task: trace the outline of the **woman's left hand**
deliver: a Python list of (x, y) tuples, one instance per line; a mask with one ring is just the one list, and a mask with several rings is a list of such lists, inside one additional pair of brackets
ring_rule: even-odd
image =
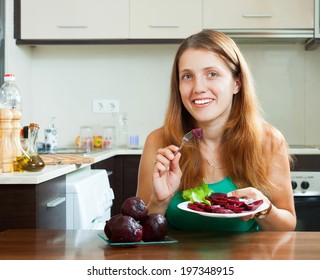
[[(253, 201), (260, 200), (264, 200), (262, 201), (269, 204), (271, 203), (269, 199), (260, 191), (255, 188), (251, 187), (247, 187), (247, 188), (238, 189), (228, 193), (227, 195), (229, 196), (233, 196), (241, 198), (253, 200)], [(255, 214), (249, 214), (251, 215), (244, 216), (241, 218), (245, 221), (252, 219), (255, 217)]]

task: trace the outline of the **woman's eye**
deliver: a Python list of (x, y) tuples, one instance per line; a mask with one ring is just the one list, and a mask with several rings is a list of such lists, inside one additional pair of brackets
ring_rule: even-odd
[(211, 78), (213, 78), (217, 76), (217, 74), (213, 72), (211, 72), (207, 75)]
[(185, 74), (182, 76), (182, 80), (188, 80), (192, 78), (193, 77), (189, 74)]

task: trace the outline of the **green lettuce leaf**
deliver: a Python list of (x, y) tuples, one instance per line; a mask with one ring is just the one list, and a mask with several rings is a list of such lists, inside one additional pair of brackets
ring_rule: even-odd
[(188, 201), (195, 202), (205, 203), (209, 205), (210, 205), (210, 202), (205, 198), (209, 196), (214, 192), (208, 187), (208, 183), (207, 185), (204, 180), (203, 180), (202, 184), (198, 186), (191, 189), (184, 190), (182, 193), (182, 197), (186, 200)]

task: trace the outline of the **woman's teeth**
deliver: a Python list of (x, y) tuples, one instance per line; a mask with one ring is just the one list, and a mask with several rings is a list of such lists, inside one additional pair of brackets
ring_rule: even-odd
[(199, 100), (194, 100), (194, 103), (200, 105), (207, 104), (213, 101), (211, 100), (213, 99), (203, 99)]

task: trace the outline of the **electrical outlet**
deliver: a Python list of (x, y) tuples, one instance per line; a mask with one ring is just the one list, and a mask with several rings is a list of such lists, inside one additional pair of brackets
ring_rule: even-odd
[(119, 112), (119, 100), (109, 99), (94, 99), (93, 102), (93, 112), (96, 113), (115, 113)]

